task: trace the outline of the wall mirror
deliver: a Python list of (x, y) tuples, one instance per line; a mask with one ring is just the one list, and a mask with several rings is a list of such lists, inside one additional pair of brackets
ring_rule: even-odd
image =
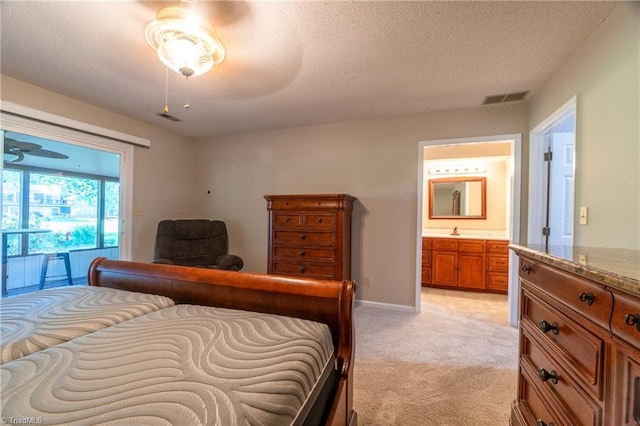
[(429, 219), (486, 219), (486, 177), (456, 177), (454, 178), (447, 178), (433, 179), (429, 180)]

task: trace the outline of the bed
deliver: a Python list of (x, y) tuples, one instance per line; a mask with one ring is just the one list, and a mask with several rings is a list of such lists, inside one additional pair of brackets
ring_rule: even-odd
[[(65, 288), (66, 293), (53, 302), (44, 291), (20, 298), (30, 327), (14, 326), (21, 331), (2, 335), (2, 348), (10, 348), (0, 367), (3, 420), (49, 424), (260, 425), (352, 425), (358, 423), (352, 402), (354, 340), (353, 317), (354, 283), (349, 281), (327, 281), (112, 260), (97, 257), (89, 267), (89, 287)], [(64, 310), (65, 300), (78, 300), (75, 291), (93, 294), (90, 303), (67, 304), (83, 308)], [(19, 309), (9, 309), (13, 322), (20, 325)], [(88, 317), (86, 306), (95, 306), (95, 317)], [(65, 323), (73, 332), (65, 332)]]
[(74, 287), (54, 288), (3, 299), (0, 304), (0, 363), (4, 363), (86, 334), (145, 314), (157, 310), (174, 305), (173, 300), (163, 296), (118, 290), (108, 288), (76, 286)]

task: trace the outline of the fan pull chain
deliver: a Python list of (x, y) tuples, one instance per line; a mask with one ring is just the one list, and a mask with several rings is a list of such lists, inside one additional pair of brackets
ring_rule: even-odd
[(169, 113), (168, 102), (168, 73), (169, 69), (167, 66), (165, 69), (165, 100), (164, 113), (167, 114)]
[(190, 105), (188, 101), (188, 86), (189, 78), (187, 75), (185, 83), (185, 102), (183, 105), (183, 106), (185, 109), (190, 108)]

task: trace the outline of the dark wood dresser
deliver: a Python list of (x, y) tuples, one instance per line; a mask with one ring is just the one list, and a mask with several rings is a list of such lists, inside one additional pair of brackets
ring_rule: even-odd
[(638, 252), (628, 250), (576, 248), (568, 253), (566, 249), (538, 251), (518, 245), (510, 247), (519, 255), (520, 297), (520, 337), (518, 391), (512, 408), (511, 425), (539, 426), (586, 425), (593, 426), (623, 426), (640, 424), (640, 260)]
[(339, 280), (351, 280), (351, 217), (355, 198), (347, 194), (308, 194), (304, 195), (265, 195), (269, 216), (268, 255), (268, 273), (273, 274)]

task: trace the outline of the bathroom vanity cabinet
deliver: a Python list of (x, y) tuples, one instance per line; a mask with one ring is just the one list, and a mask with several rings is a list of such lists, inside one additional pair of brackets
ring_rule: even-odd
[(507, 294), (508, 284), (508, 240), (494, 240), (459, 238), (444, 238), (422, 237), (422, 273), (421, 282), (423, 286), (500, 293)]

